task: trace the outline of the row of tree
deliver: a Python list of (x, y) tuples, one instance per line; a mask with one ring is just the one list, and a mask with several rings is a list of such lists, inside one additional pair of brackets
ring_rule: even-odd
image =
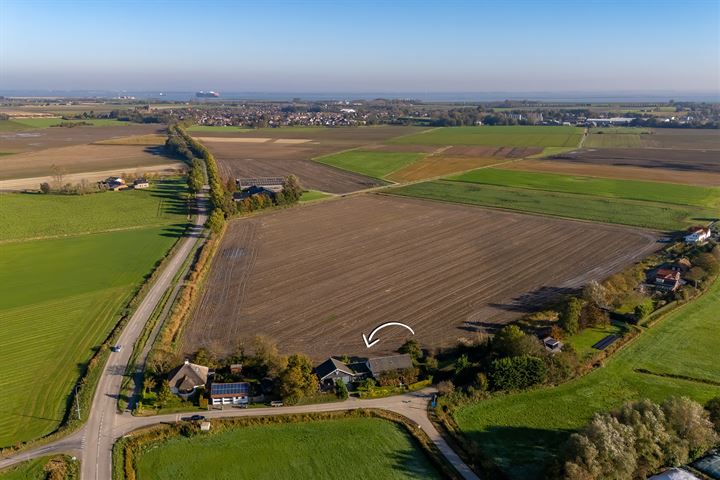
[(720, 397), (709, 401), (706, 408), (687, 398), (670, 397), (661, 404), (646, 400), (626, 403), (619, 410), (609, 413), (597, 414), (581, 432), (572, 434), (564, 452), (563, 464), (556, 467), (559, 471), (553, 476), (573, 480), (613, 479), (617, 480), (645, 478), (665, 466), (684, 464), (700, 455), (720, 441)]

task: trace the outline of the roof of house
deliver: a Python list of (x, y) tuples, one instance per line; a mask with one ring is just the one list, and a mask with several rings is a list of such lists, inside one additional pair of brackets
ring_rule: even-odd
[(696, 476), (688, 471), (679, 468), (673, 467), (659, 474), (649, 477), (649, 480), (699, 480), (699, 477)]
[(373, 375), (376, 375), (388, 371), (411, 368), (413, 367), (412, 358), (409, 354), (401, 354), (391, 356), (372, 358), (367, 361), (368, 367)]
[(315, 368), (315, 373), (321, 380), (328, 376), (336, 371), (340, 371), (349, 375), (353, 375), (356, 373), (348, 365), (341, 361), (331, 357), (327, 360), (322, 363)]
[(710, 232), (710, 228), (703, 226), (692, 226), (688, 228), (688, 232), (693, 233), (705, 233)]
[(245, 382), (238, 382), (234, 383), (211, 383), (210, 396), (213, 398), (243, 395), (249, 395), (250, 389), (249, 383)]
[(660, 269), (656, 270), (655, 276), (656, 278), (671, 279), (675, 279), (679, 278), (680, 274), (680, 272), (667, 268), (658, 268)]
[(237, 184), (242, 188), (246, 188), (252, 186), (275, 186), (284, 184), (284, 177), (253, 177), (251, 178), (240, 178), (236, 179)]
[(171, 386), (176, 388), (181, 391), (187, 391), (199, 386), (206, 385), (209, 370), (208, 367), (191, 363), (187, 361), (182, 366), (178, 367), (171, 377), (169, 382)]
[(135, 180), (134, 179), (134, 184), (145, 183), (149, 183), (147, 179), (145, 178), (140, 178)]

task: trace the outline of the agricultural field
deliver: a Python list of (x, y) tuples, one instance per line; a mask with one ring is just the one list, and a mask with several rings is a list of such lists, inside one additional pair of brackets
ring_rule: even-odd
[(63, 480), (75, 480), (78, 478), (77, 473), (79, 462), (73, 460), (68, 456), (45, 456), (25, 461), (10, 468), (0, 471), (0, 480), (46, 480), (53, 477), (49, 477), (49, 473), (45, 468), (50, 466), (50, 462), (57, 462), (69, 469), (67, 477), (63, 477)]
[[(648, 133), (641, 133), (637, 131), (627, 131), (623, 130), (619, 131), (617, 127), (612, 129), (604, 129), (597, 132), (593, 130), (586, 138), (583, 143), (583, 147), (588, 148), (641, 148), (645, 146), (644, 138)], [(626, 130), (634, 130), (629, 128)]]
[(319, 191), (313, 190), (303, 192), (299, 202), (309, 202), (323, 199), (331, 197), (332, 195)]
[(559, 192), (495, 186), (444, 180), (407, 185), (392, 189), (392, 194), (433, 200), (497, 208), (516, 211), (584, 220), (671, 231), (683, 229), (693, 223), (697, 223), (696, 216), (705, 217), (714, 215), (714, 211), (697, 207), (664, 203), (646, 202)]
[(410, 165), (424, 157), (423, 153), (380, 152), (374, 151), (351, 150), (318, 158), (315, 161), (345, 170), (380, 179), (382, 179), (392, 173)]
[(383, 142), (391, 138), (422, 130), (414, 127), (383, 126), (379, 127), (335, 128), (302, 127), (259, 129), (252, 132), (232, 135), (227, 133), (203, 132), (200, 138), (217, 159), (222, 175), (233, 178), (241, 177), (297, 175), (305, 188), (334, 193), (345, 193), (381, 185), (385, 183), (375, 178), (322, 164), (311, 159), (334, 153)]
[(436, 177), (477, 168), (500, 164), (507, 162), (507, 158), (496, 157), (453, 156), (441, 154), (439, 155), (430, 155), (407, 166), (391, 173), (387, 178), (392, 181), (399, 182), (413, 181)]
[[(442, 477), (412, 438), (400, 427), (388, 421), (376, 418), (348, 418), (307, 422), (261, 425), (232, 428), (216, 434), (200, 437), (174, 437), (155, 447), (144, 452), (137, 458), (137, 479), (142, 480), (189, 480), (202, 477), (217, 478), (247, 478), (272, 480), (282, 478), (334, 479), (344, 477), (361, 478), (406, 479), (438, 479)], [(342, 462), (327, 460), (342, 458)]]
[(720, 156), (717, 151), (703, 150), (640, 149), (631, 149), (582, 149), (551, 157), (552, 160), (573, 163), (581, 163), (608, 166), (624, 166), (641, 167), (649, 169), (662, 169), (685, 172), (720, 173)]
[(55, 167), (65, 174), (70, 174), (117, 169), (117, 175), (125, 170), (137, 169), (162, 165), (176, 165), (180, 163), (163, 155), (162, 147), (150, 147), (131, 145), (75, 145), (9, 155), (0, 157), (0, 180), (47, 176), (53, 175)]
[(409, 135), (394, 139), (389, 143), (400, 144), (443, 145), (473, 145), (511, 147), (577, 147), (582, 137), (584, 129), (572, 127), (533, 126), (483, 126), (479, 127), (445, 127), (432, 129), (413, 135)]
[(11, 194), (0, 194), (0, 224), (6, 225), (0, 232), (0, 243), (37, 237), (63, 236), (94, 233), (116, 230), (142, 228), (185, 222), (187, 210), (182, 195), (185, 190), (184, 179), (156, 181), (150, 189), (100, 193), (84, 196), (75, 195)]
[(157, 134), (148, 134), (146, 135), (139, 135), (126, 137), (122, 137), (105, 140), (101, 140), (94, 143), (98, 145), (130, 145), (153, 146), (163, 146), (167, 138), (165, 135)]
[(607, 165), (588, 163), (573, 162), (565, 160), (525, 159), (503, 165), (503, 169), (515, 169), (525, 171), (566, 174), (583, 176), (652, 181), (673, 184), (680, 184), (717, 187), (720, 183), (720, 173), (715, 173), (699, 171), (683, 171), (659, 168), (651, 168), (639, 166)]
[(164, 126), (154, 125), (129, 124), (125, 126), (92, 127), (86, 126), (70, 128), (28, 129), (24, 127), (24, 131), (10, 130), (3, 130), (0, 126), (0, 151), (4, 152), (19, 153), (93, 143), (104, 140), (140, 135), (164, 133)]
[(448, 178), (454, 181), (559, 192), (633, 200), (712, 208), (720, 208), (720, 188), (679, 185), (633, 180), (624, 180), (530, 172), (490, 168), (486, 168)]
[[(655, 235), (622, 227), (529, 216), (452, 204), (367, 194), (232, 221), (215, 258), (199, 305), (185, 328), (181, 342), (182, 353), (189, 353), (205, 346), (221, 356), (233, 352), (241, 341), (262, 333), (276, 339), (283, 352), (304, 352), (317, 361), (336, 354), (367, 354), (361, 335), (389, 319), (413, 326), (418, 341), (429, 348), (454, 346), (459, 339), (480, 331), (490, 331), (555, 298), (557, 294), (607, 276), (658, 248)], [(375, 354), (393, 352), (405, 340), (406, 330), (384, 332), (383, 341), (374, 347)]]
[[(702, 381), (720, 382), (720, 365), (717, 361), (715, 342), (720, 334), (720, 325), (716, 314), (720, 300), (720, 282), (716, 282), (709, 292), (699, 299), (682, 307), (642, 334), (628, 346), (614, 354), (603, 366), (580, 378), (554, 388), (542, 388), (515, 394), (499, 396), (461, 408), (454, 416), (464, 436), (477, 443), (485, 454), (491, 457), (509, 477), (514, 479), (541, 478), (543, 469), (559, 451), (571, 432), (580, 428), (597, 412), (619, 407), (624, 401), (643, 398), (661, 401), (670, 396), (687, 396), (703, 403), (710, 398), (720, 395), (720, 387)], [(699, 380), (682, 380), (662, 375), (686, 375)], [(639, 368), (653, 373), (639, 373)]]
[(648, 142), (647, 146), (658, 148), (685, 150), (697, 149), (702, 150), (720, 150), (720, 135), (717, 129), (652, 129), (652, 136), (642, 137)]
[(15, 118), (12, 121), (28, 128), (48, 128), (52, 127), (63, 128), (69, 128), (67, 127), (59, 127), (59, 124), (64, 123), (78, 123), (82, 122), (92, 124), (89, 126), (97, 127), (120, 126), (127, 126), (132, 124), (129, 122), (112, 119), (89, 119), (67, 120), (60, 118), (42, 118)]
[[(95, 350), (118, 320), (119, 312), (145, 277), (181, 235), (187, 223), (184, 201), (177, 198), (182, 189), (180, 181), (148, 192), (112, 192), (69, 198), (51, 196), (58, 204), (48, 204), (49, 196), (31, 195), (3, 195), (0, 201), (0, 214), (5, 222), (23, 220), (4, 232), (0, 253), (0, 282), (4, 287), (0, 293), (0, 359), (6, 370), (0, 381), (0, 388), (3, 392), (3, 407), (0, 411), (0, 448), (39, 437), (54, 431), (63, 419), (71, 390)], [(116, 231), (102, 213), (108, 214), (114, 223), (127, 229)], [(63, 237), (29, 240), (42, 235), (70, 235)], [(119, 199), (126, 199), (133, 209), (123, 208)], [(42, 395), (28, 395), (28, 391), (43, 391)]]

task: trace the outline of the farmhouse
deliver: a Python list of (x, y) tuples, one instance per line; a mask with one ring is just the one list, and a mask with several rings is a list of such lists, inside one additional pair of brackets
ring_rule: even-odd
[(659, 268), (655, 273), (654, 278), (655, 276), (654, 285), (658, 290), (673, 292), (679, 288), (681, 284), (681, 275), (680, 271), (669, 268)]
[(337, 382), (338, 380), (342, 380), (346, 385), (354, 381), (357, 374), (353, 369), (343, 362), (333, 358), (329, 358), (314, 369), (321, 385), (324, 385)]
[(688, 229), (688, 234), (684, 238), (685, 242), (689, 244), (698, 243), (702, 243), (709, 239), (711, 235), (711, 231), (710, 228), (702, 226), (693, 226)]
[(245, 405), (249, 402), (250, 384), (246, 382), (237, 382), (235, 383), (212, 383), (210, 389), (211, 405)]
[(110, 191), (119, 191), (128, 188), (128, 186), (125, 181), (122, 177), (112, 176), (99, 183)]
[(207, 384), (209, 370), (208, 367), (191, 363), (186, 359), (184, 364), (176, 369), (172, 374), (169, 381), (171, 391), (175, 394), (185, 399), (192, 395), (198, 387), (203, 387)]
[(252, 186), (239, 192), (233, 192), (233, 199), (236, 201), (240, 201), (244, 199), (252, 197), (256, 195), (265, 195), (273, 199), (274, 199), (277, 192), (265, 187)]
[(133, 188), (138, 189), (142, 189), (149, 188), (150, 185), (148, 180), (145, 178), (139, 178), (141, 179), (136, 179), (133, 183)]
[(330, 358), (319, 365), (315, 369), (315, 373), (319, 380), (321, 387), (328, 387), (333, 385), (340, 380), (347, 384), (367, 378), (371, 376), (377, 379), (384, 373), (409, 369), (413, 368), (412, 357), (406, 354), (372, 358), (362, 361), (347, 364), (334, 358)]
[(373, 377), (377, 378), (383, 373), (388, 372), (413, 368), (412, 357), (406, 354), (374, 358), (367, 361), (367, 367)]
[(239, 190), (243, 191), (255, 187), (259, 187), (264, 188), (275, 193), (277, 193), (283, 190), (284, 180), (282, 177), (256, 177), (252, 178), (240, 178), (236, 179), (236, 183)]

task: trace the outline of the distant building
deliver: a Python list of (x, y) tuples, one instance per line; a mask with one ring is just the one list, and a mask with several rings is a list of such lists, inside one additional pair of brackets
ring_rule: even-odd
[(635, 118), (627, 117), (612, 117), (610, 118), (587, 118), (585, 122), (588, 124), (596, 126), (619, 125), (624, 124), (628, 124), (635, 120)]
[(145, 178), (139, 178), (141, 179), (136, 179), (133, 183), (133, 188), (138, 189), (142, 189), (149, 188), (150, 185), (148, 180)]
[(209, 370), (208, 367), (191, 363), (186, 359), (184, 364), (176, 369), (171, 375), (169, 382), (171, 391), (175, 394), (186, 399), (192, 395), (198, 387), (204, 387), (207, 383)]
[(249, 403), (250, 389), (250, 384), (246, 382), (238, 382), (234, 383), (212, 383), (210, 389), (210, 397), (212, 405), (245, 405)]
[(113, 191), (119, 191), (128, 188), (128, 186), (125, 181), (122, 177), (112, 176), (99, 183), (103, 186), (108, 190)]
[(702, 226), (693, 226), (688, 229), (688, 234), (684, 237), (684, 241), (689, 244), (698, 243), (702, 243), (709, 239), (711, 235), (711, 231), (710, 228)]
[(255, 177), (253, 178), (240, 178), (236, 179), (236, 183), (239, 190), (244, 190), (253, 187), (262, 187), (275, 192), (279, 192), (283, 190), (284, 182), (284, 177)]

